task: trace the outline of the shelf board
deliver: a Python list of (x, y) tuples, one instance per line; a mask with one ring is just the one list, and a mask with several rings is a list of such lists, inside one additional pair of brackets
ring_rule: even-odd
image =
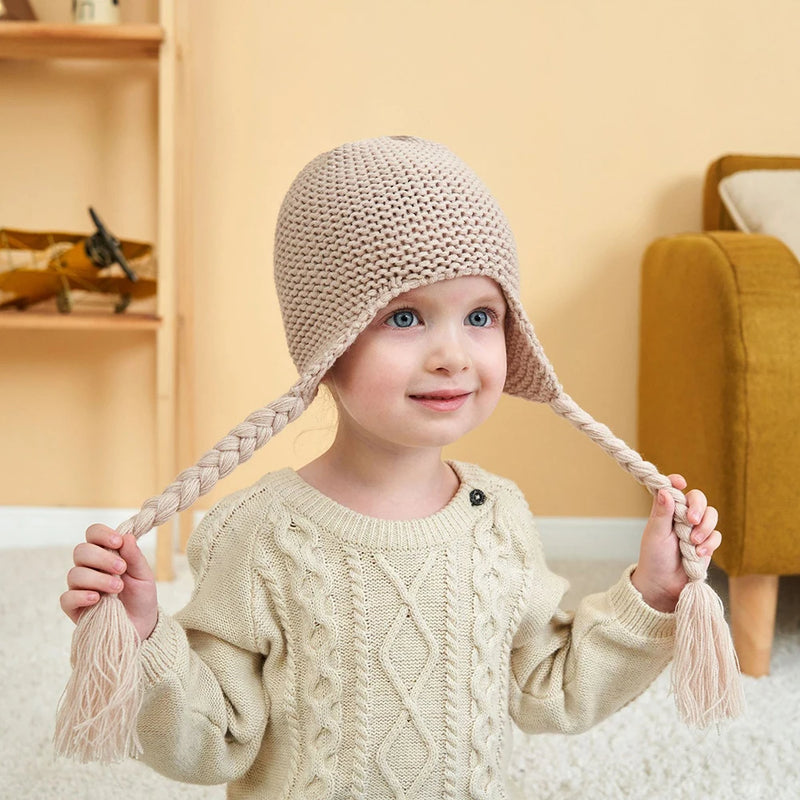
[(159, 24), (94, 25), (80, 24), (50, 24), (37, 22), (5, 21), (0, 23), (0, 59), (15, 59), (40, 60), (60, 58), (113, 59), (157, 59), (165, 33)]
[(121, 314), (77, 312), (63, 314), (56, 311), (40, 311), (5, 309), (0, 312), (0, 330), (82, 330), (105, 331), (156, 331), (161, 325), (162, 319), (155, 315), (125, 312)]

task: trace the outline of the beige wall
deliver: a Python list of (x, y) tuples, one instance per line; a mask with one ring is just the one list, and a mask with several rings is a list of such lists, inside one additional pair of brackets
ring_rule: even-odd
[[(199, 455), (256, 407), (279, 396), (294, 381), (271, 282), (271, 233), (281, 197), (298, 170), (317, 153), (350, 139), (407, 132), (445, 142), (483, 177), (511, 219), (522, 260), (524, 302), (565, 389), (593, 415), (635, 445), (639, 263), (644, 248), (655, 236), (699, 228), (702, 172), (709, 161), (724, 152), (799, 153), (800, 107), (794, 100), (800, 59), (797, 37), (800, 7), (796, 0), (661, 0), (437, 2), (221, 2), (192, 0), (189, 49), (193, 141), (184, 150), (193, 167), (193, 200), (189, 210), (195, 318), (195, 455)], [(3, 420), (0, 504), (132, 505), (154, 492), (152, 358), (147, 335), (3, 334), (0, 347), (0, 415)], [(0, 185), (0, 226), (86, 229), (84, 205), (94, 201), (126, 238), (154, 236), (154, 66), (0, 63), (0, 147), (6, 153)], [(639, 516), (649, 507), (644, 491), (591, 443), (547, 409), (506, 398), (491, 421), (449, 452), (517, 479), (541, 515)], [(324, 446), (332, 423), (330, 408), (305, 415), (197, 505), (201, 507), (278, 466), (303, 464)]]

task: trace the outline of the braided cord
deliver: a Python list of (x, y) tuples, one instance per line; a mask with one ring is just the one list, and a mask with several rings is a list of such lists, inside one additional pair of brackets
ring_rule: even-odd
[(552, 409), (595, 442), (653, 494), (662, 489), (667, 490), (675, 501), (673, 529), (679, 540), (683, 566), (690, 581), (705, 581), (708, 570), (690, 540), (692, 527), (688, 520), (688, 506), (684, 494), (673, 486), (668, 478), (659, 472), (655, 465), (643, 459), (641, 455), (612, 433), (608, 427), (596, 421), (586, 412), (568, 395), (563, 392), (549, 403)]
[(184, 470), (177, 477), (161, 494), (149, 498), (135, 515), (124, 522), (117, 529), (120, 535), (131, 533), (137, 538), (167, 521), (178, 512), (190, 507), (198, 498), (208, 492), (239, 465), (251, 458), (254, 453), (287, 425), (301, 415), (310, 401), (308, 394), (313, 395), (313, 389), (304, 391), (304, 384), (299, 382), (285, 395), (252, 413), (202, 456), (195, 465)]

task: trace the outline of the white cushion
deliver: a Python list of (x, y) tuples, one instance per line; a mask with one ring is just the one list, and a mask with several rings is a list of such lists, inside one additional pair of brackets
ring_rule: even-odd
[(796, 257), (800, 260), (800, 170), (774, 169), (739, 171), (722, 179), (718, 187), (721, 200), (739, 230), (751, 233), (758, 233), (773, 236), (781, 240), (792, 250)]

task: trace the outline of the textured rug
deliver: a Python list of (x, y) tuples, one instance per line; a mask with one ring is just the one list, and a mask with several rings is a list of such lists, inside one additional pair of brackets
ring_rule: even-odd
[[(767, 679), (744, 678), (749, 713), (716, 731), (696, 732), (679, 723), (669, 691), (669, 671), (665, 672), (639, 699), (587, 733), (571, 737), (556, 735), (516, 736), (512, 772), (531, 800), (598, 800), (628, 798), (647, 800), (678, 800), (700, 798), (711, 800), (800, 800), (800, 578), (782, 579), (772, 673)], [(167, 780), (134, 760), (110, 767), (76, 764), (54, 757), (51, 744), (55, 708), (69, 674), (69, 647), (73, 627), (57, 605), (72, 558), (69, 550), (54, 548), (31, 550), (0, 550), (0, 693), (6, 721), (0, 728), (0, 799), (5, 800), (96, 800), (117, 796), (130, 800), (223, 800), (225, 788), (188, 786)], [(570, 609), (585, 594), (604, 589), (621, 574), (622, 562), (552, 562), (551, 567), (572, 582), (563, 606)], [(189, 598), (191, 579), (184, 559), (179, 559), (177, 581), (159, 586), (160, 602), (173, 613)], [(725, 576), (712, 571), (711, 581), (725, 600)]]

